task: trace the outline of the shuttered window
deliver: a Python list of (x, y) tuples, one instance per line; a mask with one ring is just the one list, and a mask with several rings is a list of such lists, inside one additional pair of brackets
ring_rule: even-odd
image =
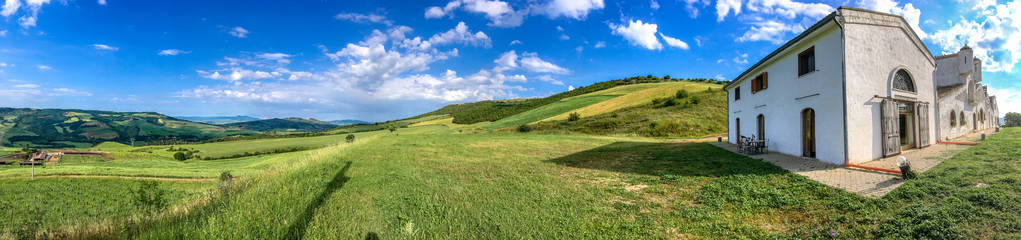
[(741, 98), (741, 94), (740, 96), (741, 90), (740, 92), (740, 87), (735, 87), (734, 92), (734, 100), (740, 100)]
[(812, 72), (816, 70), (815, 61), (814, 46), (804, 51), (798, 55), (798, 70), (799, 76)]
[(755, 77), (752, 81), (752, 91), (751, 91), (753, 94), (759, 91), (766, 89), (768, 86), (768, 73), (761, 73), (761, 74)]

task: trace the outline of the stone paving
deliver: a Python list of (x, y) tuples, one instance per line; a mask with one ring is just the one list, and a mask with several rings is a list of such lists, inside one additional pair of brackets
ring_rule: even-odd
[[(764, 154), (752, 155), (741, 154), (746, 156), (768, 162), (795, 173), (809, 178), (830, 186), (868, 197), (879, 198), (904, 183), (900, 175), (896, 174), (845, 167), (845, 166), (826, 163), (813, 159), (788, 155), (774, 152)], [(962, 145), (938, 144), (924, 148), (903, 151), (901, 155), (907, 158), (912, 163), (912, 168), (920, 173), (928, 170), (967, 147)], [(896, 169), (896, 156), (859, 164), (861, 165)], [(725, 142), (711, 142), (712, 145), (737, 153), (736, 145)], [(953, 141), (978, 141), (982, 132), (976, 132), (958, 138)], [(993, 132), (992, 128), (986, 131), (987, 135)]]

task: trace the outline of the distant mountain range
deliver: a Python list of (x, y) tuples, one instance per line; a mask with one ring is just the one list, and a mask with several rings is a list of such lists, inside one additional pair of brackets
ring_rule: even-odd
[(175, 118), (196, 122), (200, 122), (203, 123), (220, 125), (225, 124), (241, 122), (253, 121), (262, 120), (258, 118), (247, 116), (242, 116), (211, 116), (207, 117), (197, 116), (180, 116)]
[(264, 132), (274, 131), (279, 132), (311, 132), (329, 130), (337, 127), (340, 125), (310, 118), (272, 118), (274, 119), (269, 119), (232, 123), (220, 125), (225, 127)]
[(362, 124), (370, 124), (370, 122), (363, 121), (359, 120), (348, 119), (344, 120), (335, 120), (329, 121), (327, 122), (332, 123), (341, 126), (351, 125)]
[(110, 141), (129, 143), (133, 140), (137, 143), (166, 140), (167, 141), (200, 141), (220, 137), (235, 135), (255, 135), (259, 132), (230, 127), (188, 121), (152, 112), (117, 112), (67, 109), (0, 108), (0, 143), (4, 146), (25, 146), (58, 148), (75, 147), (87, 147), (101, 142)]

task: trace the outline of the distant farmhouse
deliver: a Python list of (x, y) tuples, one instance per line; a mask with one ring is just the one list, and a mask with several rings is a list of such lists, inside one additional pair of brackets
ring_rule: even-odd
[(988, 96), (986, 87), (981, 85), (981, 61), (973, 57), (971, 49), (966, 47), (955, 54), (935, 57), (901, 16), (848, 7), (841, 7), (750, 67), (724, 88), (728, 91), (729, 142), (737, 144), (744, 137), (753, 141), (765, 141), (768, 149), (785, 154), (812, 158), (835, 164), (858, 163), (895, 155), (906, 149), (921, 148), (974, 131), (994, 127), (998, 112), (994, 97)]

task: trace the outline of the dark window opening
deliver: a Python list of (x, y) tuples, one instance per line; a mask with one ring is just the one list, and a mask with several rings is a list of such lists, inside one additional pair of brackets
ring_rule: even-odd
[(761, 74), (757, 76), (753, 79), (751, 84), (752, 86), (752, 91), (751, 91), (753, 94), (759, 91), (766, 89), (768, 86), (768, 73), (761, 73)]
[(798, 70), (799, 76), (806, 75), (804, 74), (810, 73), (816, 70), (814, 48), (813, 46), (802, 52), (798, 56)]
[(894, 77), (893, 84), (894, 89), (906, 91), (911, 92), (915, 92), (915, 87), (912, 79), (906, 71), (902, 69), (897, 72)]
[(736, 87), (734, 90), (734, 100), (740, 100), (741, 97), (740, 92), (740, 87)]

